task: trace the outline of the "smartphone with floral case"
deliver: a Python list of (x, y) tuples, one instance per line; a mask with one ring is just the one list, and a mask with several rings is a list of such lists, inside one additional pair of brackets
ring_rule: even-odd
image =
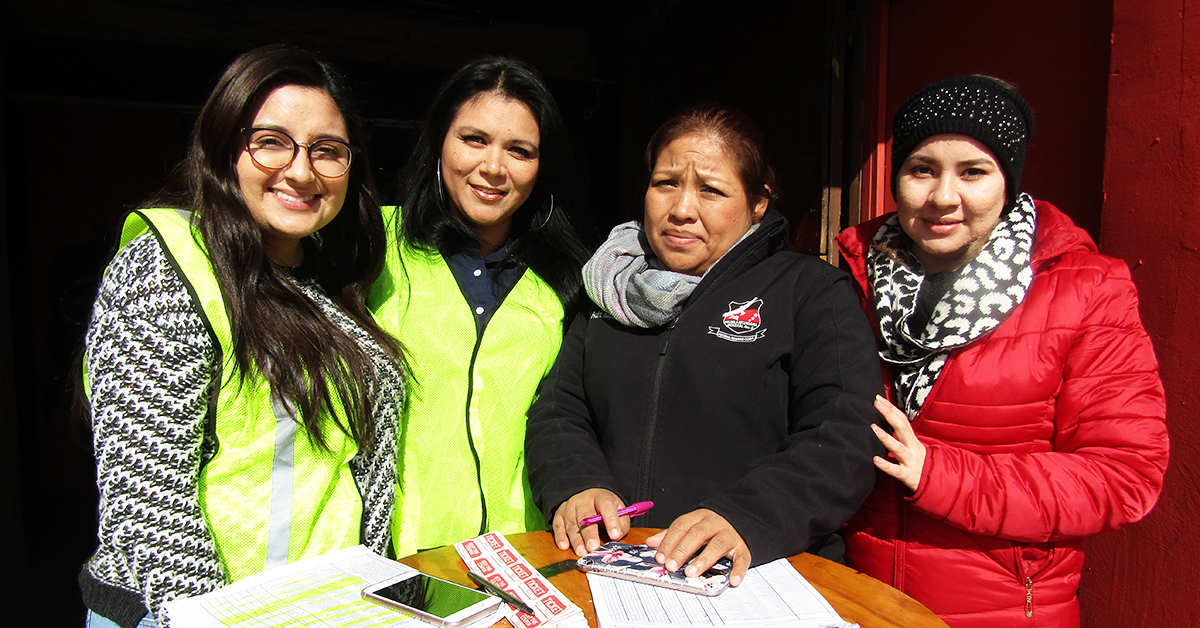
[(718, 595), (728, 587), (731, 562), (728, 557), (723, 557), (708, 570), (696, 577), (685, 576), (683, 567), (675, 571), (669, 571), (655, 560), (657, 549), (644, 545), (635, 545), (618, 542), (608, 542), (577, 560), (578, 567), (585, 571), (708, 596)]

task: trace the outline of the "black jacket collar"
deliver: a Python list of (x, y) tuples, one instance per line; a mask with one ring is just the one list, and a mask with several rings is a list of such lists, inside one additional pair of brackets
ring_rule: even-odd
[(736, 245), (717, 262), (704, 277), (690, 296), (685, 307), (698, 300), (711, 286), (726, 283), (771, 256), (785, 249), (788, 236), (788, 224), (786, 219), (771, 207), (762, 220), (758, 229)]

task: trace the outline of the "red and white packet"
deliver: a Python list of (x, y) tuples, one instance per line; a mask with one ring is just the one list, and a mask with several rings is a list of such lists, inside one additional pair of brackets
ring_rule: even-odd
[(528, 604), (536, 612), (532, 616), (505, 604), (505, 615), (515, 628), (564, 628), (587, 627), (587, 622), (582, 610), (545, 578), (498, 532), (489, 532), (481, 536), (456, 543), (454, 547), (470, 571), (474, 572)]

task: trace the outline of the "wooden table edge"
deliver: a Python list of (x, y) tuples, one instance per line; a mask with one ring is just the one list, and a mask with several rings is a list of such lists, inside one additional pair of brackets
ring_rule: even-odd
[[(859, 624), (863, 628), (947, 628), (945, 623), (917, 601), (890, 586), (846, 566), (811, 554), (804, 553), (788, 558), (789, 562), (824, 596), (844, 620)], [(466, 576), (467, 568), (451, 545), (422, 552), (399, 560), (403, 563), (428, 574), (467, 586), (477, 588)], [(536, 568), (576, 558), (573, 552), (558, 550), (549, 532), (539, 531), (507, 535), (509, 542)], [(583, 610), (591, 628), (597, 628), (595, 612), (587, 579), (581, 571), (570, 571), (550, 578), (550, 582)], [(658, 530), (634, 527), (622, 541), (639, 544)], [(510, 626), (506, 619), (496, 625)]]

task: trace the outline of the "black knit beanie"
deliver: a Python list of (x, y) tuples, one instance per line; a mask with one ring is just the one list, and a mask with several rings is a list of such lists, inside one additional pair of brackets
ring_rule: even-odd
[(897, 110), (893, 125), (891, 186), (895, 198), (897, 177), (902, 164), (921, 142), (932, 136), (942, 134), (961, 134), (978, 140), (992, 152), (1005, 176), (1007, 201), (1010, 206), (1015, 202), (1025, 158), (1026, 147), (1033, 128), (1033, 116), (1030, 107), (1012, 86), (998, 79), (982, 75), (972, 75), (944, 79), (926, 86), (908, 98)]

